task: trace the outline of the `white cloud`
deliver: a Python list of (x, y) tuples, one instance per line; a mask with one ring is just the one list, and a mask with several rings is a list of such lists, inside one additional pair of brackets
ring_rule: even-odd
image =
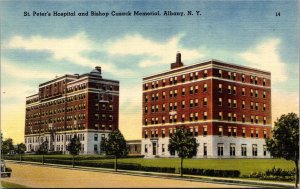
[(256, 68), (265, 70), (269, 70), (271, 72), (272, 82), (274, 83), (283, 82), (287, 80), (287, 69), (285, 64), (281, 59), (279, 53), (279, 51), (280, 39), (269, 39), (259, 43), (256, 47), (252, 48), (245, 52), (238, 54), (240, 56), (244, 59), (249, 63), (248, 66)]
[(83, 55), (86, 54), (84, 53), (99, 51), (93, 42), (89, 40), (85, 33), (82, 32), (67, 38), (48, 38), (40, 36), (32, 36), (31, 38), (27, 39), (21, 36), (16, 36), (11, 39), (9, 43), (8, 47), (14, 49), (22, 49), (32, 51), (41, 51), (48, 52), (52, 53), (52, 58), (56, 61), (60, 61), (64, 60), (69, 62), (75, 64), (82, 66), (89, 67), (101, 66), (105, 72), (111, 73), (113, 75), (132, 75), (135, 73), (127, 68), (122, 70), (117, 68), (113, 63), (107, 62), (103, 62), (99, 60), (94, 60)]
[(150, 39), (146, 38), (139, 34), (132, 35), (128, 35), (124, 37), (107, 43), (107, 52), (112, 55), (141, 55), (146, 57), (138, 65), (143, 68), (163, 64), (169, 64), (175, 61), (175, 55), (178, 50), (183, 54), (183, 61), (189, 61), (201, 58), (203, 55), (197, 50), (188, 49), (184, 48), (180, 45), (180, 41), (183, 36), (182, 34), (175, 36), (171, 38), (165, 42), (156, 42)]
[(1, 67), (4, 73), (5, 73), (15, 78), (24, 79), (54, 79), (56, 75), (57, 76), (64, 75), (64, 73), (55, 71), (43, 70), (38, 67), (34, 67), (30, 69), (27, 69), (29, 68), (24, 66), (22, 67), (18, 66), (11, 62), (12, 61), (3, 60), (2, 63)]

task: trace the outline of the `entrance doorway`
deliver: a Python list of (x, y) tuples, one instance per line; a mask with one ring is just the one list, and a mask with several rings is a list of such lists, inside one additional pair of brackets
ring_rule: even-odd
[(158, 144), (155, 142), (153, 142), (152, 145), (153, 147), (152, 151), (153, 155), (156, 155), (157, 147), (156, 145)]

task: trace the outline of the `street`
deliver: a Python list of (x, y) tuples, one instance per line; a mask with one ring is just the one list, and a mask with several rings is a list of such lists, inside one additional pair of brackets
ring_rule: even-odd
[(29, 187), (48, 188), (118, 188), (155, 188), (159, 187), (174, 188), (178, 187), (199, 188), (203, 187), (208, 188), (240, 188), (246, 186), (219, 184), (182, 180), (172, 179), (156, 178), (149, 176), (136, 176), (117, 173), (113, 173), (89, 171), (81, 170), (67, 169), (37, 165), (25, 164), (19, 164), (10, 162), (6, 162), (7, 167), (12, 168), (12, 176), (9, 178), (2, 178), (3, 181), (24, 185)]

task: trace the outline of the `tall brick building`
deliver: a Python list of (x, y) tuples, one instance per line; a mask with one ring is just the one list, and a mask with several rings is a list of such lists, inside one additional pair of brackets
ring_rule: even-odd
[(89, 73), (81, 75), (76, 74), (72, 75), (65, 75), (46, 82), (39, 85), (39, 90), (37, 94), (27, 97), (26, 101), (25, 142), (28, 151), (36, 151), (41, 143), (46, 140), (49, 142), (49, 147), (50, 151), (61, 151), (65, 154), (67, 145), (74, 134), (78, 136), (82, 144), (80, 153), (85, 154), (92, 154), (100, 152), (100, 145), (102, 138), (107, 136), (112, 130), (118, 129), (119, 105), (119, 81), (116, 81), (102, 78), (101, 71), (101, 67), (97, 67)]
[(184, 66), (181, 60), (181, 54), (177, 53), (176, 62), (171, 64), (170, 70), (143, 78), (143, 112), (142, 143), (142, 153), (147, 157), (161, 156), (162, 157), (169, 157), (177, 154), (168, 152), (168, 145), (169, 137), (176, 132), (176, 127), (183, 126), (187, 127), (200, 144), (197, 153), (197, 157), (219, 158), (238, 157), (254, 157), (265, 158), (270, 156), (266, 150), (265, 139), (270, 136), (271, 124), (271, 73), (266, 71), (238, 65), (225, 63), (217, 60), (212, 60), (188, 66)]

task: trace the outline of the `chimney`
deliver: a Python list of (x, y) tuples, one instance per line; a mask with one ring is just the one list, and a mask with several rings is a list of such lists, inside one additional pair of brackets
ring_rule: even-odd
[(96, 66), (95, 68), (101, 75), (101, 67), (100, 66)]
[(171, 69), (178, 68), (184, 66), (183, 62), (181, 62), (181, 53), (178, 51), (176, 55), (176, 62), (175, 63), (171, 63)]

